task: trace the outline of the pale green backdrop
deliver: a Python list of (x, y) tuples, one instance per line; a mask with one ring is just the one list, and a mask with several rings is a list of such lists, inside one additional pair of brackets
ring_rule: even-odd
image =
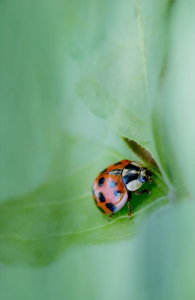
[[(0, 4), (0, 95), (1, 103), (0, 118), (1, 122), (0, 215), (0, 296), (2, 300), (23, 299), (75, 299), (129, 299), (133, 300), (152, 299), (194, 299), (195, 235), (194, 212), (195, 180), (195, 123), (194, 119), (195, 79), (195, 2), (191, 0), (120, 0), (102, 0), (12, 1), (3, 0)], [(96, 209), (91, 194), (91, 184), (96, 175), (108, 165), (124, 158), (140, 160), (123, 141), (122, 136), (132, 139), (150, 151), (160, 167), (161, 175), (155, 175), (151, 195), (135, 196), (132, 201), (134, 217), (127, 219), (128, 209), (124, 208), (110, 221)]]

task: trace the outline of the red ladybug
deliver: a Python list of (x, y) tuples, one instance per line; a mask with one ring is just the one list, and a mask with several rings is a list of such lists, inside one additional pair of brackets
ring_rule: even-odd
[[(132, 196), (132, 192), (139, 194), (147, 193), (150, 191), (146, 190), (138, 191), (138, 189), (146, 182), (152, 182), (152, 177), (151, 179), (152, 173), (148, 169), (138, 162), (126, 160), (121, 161), (111, 165), (101, 172), (95, 180), (92, 187), (93, 195), (95, 202), (97, 206), (103, 213), (112, 215), (121, 209), (125, 204), (128, 200), (129, 205)], [(128, 205), (129, 209), (131, 207)], [(129, 215), (131, 211), (130, 209)]]

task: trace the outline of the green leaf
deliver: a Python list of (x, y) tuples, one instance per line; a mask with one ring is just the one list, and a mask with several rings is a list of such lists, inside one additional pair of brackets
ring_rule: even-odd
[[(106, 3), (86, 0), (79, 4), (79, 8), (73, 3), (49, 2), (46, 10), (42, 0), (37, 11), (37, 2), (25, 4), (22, 0), (19, 5), (1, 3), (1, 42), (3, 46), (0, 53), (1, 69), (1, 98), (5, 99), (1, 114), (7, 125), (2, 128), (2, 139), (4, 163), (1, 173), (1, 180), (0, 261), (9, 263), (14, 262), (21, 263), (42, 264), (50, 262), (71, 245), (105, 243), (126, 239), (134, 235), (140, 225), (143, 216), (168, 202), (167, 197), (168, 191), (161, 176), (154, 176), (154, 182), (151, 188), (153, 194), (141, 197), (136, 196), (131, 200), (134, 216), (130, 220), (127, 216), (128, 212), (126, 206), (110, 221), (98, 211), (94, 204), (91, 193), (91, 185), (98, 173), (108, 165), (124, 158), (139, 160), (119, 136), (124, 136), (144, 145), (157, 159), (151, 128), (151, 115), (148, 94), (148, 81), (145, 38), (145, 30), (151, 26), (144, 23), (145, 16), (143, 12), (148, 9), (138, 1)], [(162, 5), (156, 5), (160, 17)], [(93, 27), (87, 26), (93, 16)]]
[[(166, 194), (167, 190), (161, 178), (155, 177), (153, 184), (148, 187), (152, 190), (152, 195), (133, 196), (131, 203), (133, 211), (133, 217), (129, 219), (127, 206), (125, 207), (110, 220), (108, 217), (100, 213), (96, 207), (91, 194), (91, 186), (95, 177), (108, 163), (112, 163), (130, 155), (130, 150), (122, 140), (114, 134), (104, 122), (95, 118), (83, 108), (83, 119), (80, 123), (80, 128), (81, 132), (85, 126), (90, 127), (84, 131), (86, 136), (75, 137), (73, 124), (75, 119), (73, 114), (71, 120), (72, 126), (70, 126), (72, 133), (70, 136), (64, 135), (57, 154), (52, 166), (46, 182), (32, 192), (16, 198), (11, 199), (1, 204), (0, 208), (2, 216), (0, 222), (0, 260), (8, 263), (15, 262), (37, 264), (46, 264), (54, 259), (68, 247), (72, 245), (106, 243), (127, 239), (135, 234), (141, 223), (142, 216), (167, 203)], [(81, 117), (82, 105), (78, 101), (77, 106)], [(135, 155), (131, 153), (131, 158), (135, 159)]]
[[(11, 0), (0, 2), (0, 95), (2, 102), (0, 116), (2, 122), (0, 135), (2, 160), (0, 171), (0, 259), (1, 265), (0, 280), (1, 284), (0, 298), (5, 299), (120, 299), (194, 299), (194, 203), (195, 190), (194, 179), (194, 163), (195, 141), (194, 110), (195, 46), (194, 39), (195, 1), (153, 0), (123, 0), (119, 1), (89, 0), (77, 1)], [(128, 210), (126, 206), (110, 220), (98, 211), (91, 196), (91, 184), (98, 173), (108, 165), (124, 158), (156, 163), (160, 168), (155, 173), (150, 195), (134, 196), (132, 200), (133, 217), (127, 218)], [(131, 141), (130, 149), (121, 137)]]
[[(150, 118), (148, 110), (147, 95), (147, 80), (145, 55), (144, 32), (142, 14), (139, 8), (139, 1), (122, 1), (120, 5), (115, 0), (114, 3), (101, 4), (97, 5), (99, 9), (103, 6), (104, 13), (99, 15), (98, 23), (102, 25), (96, 27), (94, 31), (93, 40), (99, 40), (99, 42), (88, 55), (79, 55), (74, 61), (81, 69), (81, 75), (77, 82), (77, 94), (87, 105), (92, 112), (97, 116), (108, 121), (118, 134), (126, 137), (130, 137), (140, 143), (148, 145), (152, 147), (150, 128)], [(81, 26), (82, 30), (88, 31), (85, 21)], [(101, 31), (101, 39), (99, 36)]]
[[(78, 194), (74, 196), (69, 193), (69, 198), (67, 192), (68, 188), (75, 189), (75, 185), (71, 185), (71, 179), (80, 180), (80, 174), (75, 173), (66, 184), (67, 177), (63, 178), (66, 181), (58, 181), (42, 187), (30, 195), (26, 195), (22, 198), (12, 200), (0, 206), (2, 216), (0, 223), (0, 238), (1, 242), (0, 253), (0, 260), (6, 262), (26, 262), (36, 264), (44, 264), (49, 262), (57, 256), (68, 246), (75, 244), (93, 244), (116, 241), (127, 239), (136, 233), (137, 227), (140, 223), (140, 219), (143, 214), (150, 212), (167, 203), (167, 198), (159, 195), (159, 190), (164, 187), (158, 181), (152, 186), (152, 196), (135, 196), (132, 201), (133, 217), (128, 218), (128, 211), (127, 207), (110, 220), (99, 212), (92, 200), (91, 193), (87, 193)], [(82, 170), (82, 176), (87, 177), (88, 170)], [(160, 193), (164, 195), (163, 189)], [(67, 198), (63, 197), (65, 192)]]

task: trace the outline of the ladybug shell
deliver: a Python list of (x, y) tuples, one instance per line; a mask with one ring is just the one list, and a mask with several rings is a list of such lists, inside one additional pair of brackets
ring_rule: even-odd
[(118, 211), (124, 206), (128, 199), (128, 192), (122, 178), (122, 174), (118, 175), (114, 174), (114, 172), (111, 174), (108, 173), (112, 171), (119, 170), (123, 170), (127, 165), (131, 163), (131, 161), (127, 160), (123, 160), (110, 166), (99, 174), (97, 178), (95, 180), (93, 184), (93, 196), (96, 204), (98, 208), (100, 208), (105, 214), (109, 214), (114, 213)]

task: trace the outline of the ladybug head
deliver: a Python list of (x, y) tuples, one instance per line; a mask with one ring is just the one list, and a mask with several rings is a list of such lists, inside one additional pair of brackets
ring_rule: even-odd
[(152, 174), (153, 176), (152, 172), (147, 169), (148, 168), (142, 167), (140, 170), (140, 174), (138, 180), (142, 183), (148, 182), (151, 183), (152, 181)]
[(135, 191), (139, 189), (145, 182), (152, 182), (152, 173), (146, 168), (142, 165), (138, 163), (133, 161), (123, 169), (122, 175), (123, 181), (126, 187), (129, 191)]

